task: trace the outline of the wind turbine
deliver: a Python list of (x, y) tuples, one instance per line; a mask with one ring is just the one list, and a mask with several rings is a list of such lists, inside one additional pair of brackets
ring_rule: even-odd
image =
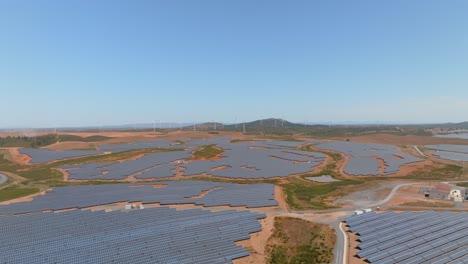
[(245, 126), (245, 120), (243, 123), (243, 133), (246, 133)]
[(156, 120), (153, 120), (153, 133), (157, 132), (155, 131), (156, 129)]

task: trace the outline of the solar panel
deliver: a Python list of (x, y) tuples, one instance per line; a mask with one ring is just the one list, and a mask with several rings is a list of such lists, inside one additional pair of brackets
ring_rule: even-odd
[[(352, 216), (345, 219), (345, 221), (353, 232), (365, 234), (357, 238), (361, 243), (357, 246), (362, 250), (357, 253), (357, 257), (366, 259), (372, 263), (448, 263), (447, 256), (453, 256), (452, 260), (468, 255), (468, 247), (465, 239), (468, 234), (468, 223), (466, 220), (468, 213), (457, 213), (447, 212), (443, 213), (431, 212), (425, 212), (421, 213), (409, 212), (401, 213), (387, 212), (371, 215), (369, 217), (361, 216)], [(465, 253), (465, 245), (467, 249)]]

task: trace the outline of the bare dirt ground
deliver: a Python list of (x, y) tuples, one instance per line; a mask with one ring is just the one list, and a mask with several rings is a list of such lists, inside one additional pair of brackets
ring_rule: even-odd
[(281, 186), (275, 185), (274, 194), (275, 199), (278, 203), (279, 207), (280, 208), (286, 211), (290, 209), (289, 208), (286, 201), (285, 197), (284, 192)]
[(355, 248), (360, 244), (358, 243), (360, 242), (356, 241), (358, 237), (355, 233), (348, 232), (349, 228), (345, 228), (345, 230), (347, 233), (349, 243), (348, 246), (348, 264), (362, 264), (367, 263), (367, 262), (355, 256), (357, 254), (359, 250)]
[(386, 204), (387, 207), (400, 206), (428, 207), (454, 207), (454, 202), (447, 200), (438, 200), (426, 198), (425, 199), (424, 194), (420, 193), (419, 192), (420, 187), (427, 186), (431, 186), (440, 185), (440, 183), (432, 182), (420, 183), (422, 184), (402, 186), (397, 192), (395, 196)]
[(365, 208), (377, 202), (385, 199), (394, 187), (403, 182), (397, 181), (393, 181), (391, 182), (381, 182), (356, 186), (352, 193), (351, 193), (336, 200), (335, 203), (340, 204), (345, 208)]
[(265, 247), (269, 238), (272, 234), (274, 230), (274, 222), (275, 216), (267, 215), (266, 219), (260, 220), (262, 227), (262, 231), (257, 233), (252, 234), (250, 240), (246, 240), (242, 241), (236, 243), (236, 245), (241, 246), (250, 251), (250, 256), (234, 260), (233, 261), (234, 264), (252, 264), (250, 263), (259, 264), (263, 264), (267, 262), (267, 257), (265, 253)]
[(28, 156), (23, 154), (19, 153), (18, 148), (5, 148), (8, 152), (9, 157), (11, 160), (13, 162), (25, 165), (25, 164), (29, 164), (31, 157)]
[(379, 163), (379, 169), (378, 173), (383, 175), (387, 166), (384, 160), (384, 159), (374, 156), (375, 157), (371, 157)]
[(32, 201), (34, 198), (42, 195), (46, 194), (47, 191), (52, 190), (50, 189), (45, 191), (44, 191), (27, 196), (6, 201), (0, 202), (0, 205), (7, 205), (15, 203), (28, 202)]
[(406, 136), (400, 136), (388, 134), (371, 134), (373, 135), (368, 135), (352, 137), (337, 137), (332, 139), (340, 140), (344, 140), (348, 139), (353, 142), (355, 142), (385, 144), (395, 145), (399, 146), (404, 145), (419, 145), (442, 144), (447, 144), (468, 145), (468, 140), (464, 139), (439, 138), (435, 137), (425, 136), (414, 136), (410, 135)]

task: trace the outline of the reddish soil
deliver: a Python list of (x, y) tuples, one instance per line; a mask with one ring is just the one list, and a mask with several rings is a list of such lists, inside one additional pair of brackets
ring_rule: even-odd
[(31, 157), (28, 156), (23, 154), (19, 153), (18, 148), (7, 148), (7, 149), (9, 152), (9, 154), (13, 162), (21, 164), (29, 164)]
[(348, 228), (344, 228), (344, 229), (347, 233), (348, 239), (348, 264), (361, 264), (368, 263), (362, 259), (354, 256), (360, 251), (355, 248), (359, 245), (359, 244), (358, 240), (357, 242), (358, 236), (354, 233), (352, 233), (348, 232)]
[(262, 227), (262, 231), (257, 233), (252, 234), (250, 239), (238, 242), (236, 242), (236, 245), (241, 246), (248, 250), (250, 252), (250, 256), (234, 260), (233, 261), (234, 264), (263, 264), (267, 262), (265, 252), (265, 248), (268, 240), (273, 233), (274, 229), (274, 221), (275, 217), (267, 214), (267, 218), (260, 220)]
[(278, 203), (278, 205), (280, 209), (288, 211), (289, 209), (288, 205), (286, 201), (285, 194), (282, 187), (277, 185), (275, 185), (274, 194), (275, 199)]
[(381, 175), (383, 175), (385, 172), (385, 170), (387, 166), (385, 162), (382, 158), (374, 156), (375, 157), (371, 157), (379, 163), (379, 169), (378, 173)]

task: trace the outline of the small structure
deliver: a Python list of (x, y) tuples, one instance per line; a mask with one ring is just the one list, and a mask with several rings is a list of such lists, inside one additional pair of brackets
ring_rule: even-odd
[(355, 210), (354, 213), (354, 215), (360, 215), (364, 213), (362, 210)]
[(449, 185), (441, 184), (440, 184), (428, 190), (427, 192), (429, 195), (428, 197), (432, 199), (447, 200), (451, 199), (450, 198), (451, 188)]
[(125, 205), (125, 210), (130, 210), (132, 207), (132, 205)]
[(461, 191), (462, 190), (454, 189), (450, 191), (450, 199), (454, 200), (456, 202), (463, 202), (463, 199), (464, 201)]
[(363, 210), (365, 214), (366, 213), (372, 212), (372, 209), (368, 208), (369, 209), (366, 209)]
[(144, 209), (144, 208), (143, 204), (140, 204), (139, 207), (139, 209)]

